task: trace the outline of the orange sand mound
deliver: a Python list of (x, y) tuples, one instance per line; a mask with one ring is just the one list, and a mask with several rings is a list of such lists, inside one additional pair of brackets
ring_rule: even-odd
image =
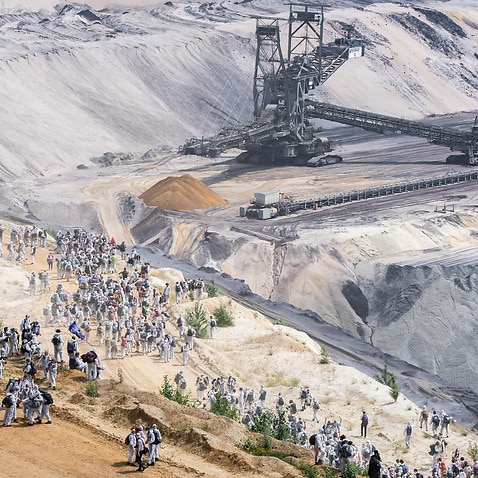
[(227, 202), (201, 182), (187, 174), (179, 177), (168, 177), (158, 182), (138, 197), (143, 200), (146, 205), (160, 208), (166, 210), (192, 210), (226, 205)]

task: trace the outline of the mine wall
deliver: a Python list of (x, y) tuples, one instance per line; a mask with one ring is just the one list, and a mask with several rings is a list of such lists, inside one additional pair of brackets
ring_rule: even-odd
[(186, 240), (177, 232), (182, 223), (173, 216), (150, 211), (132, 230), (138, 242), (160, 248), (164, 253), (191, 262), (197, 267), (207, 267), (244, 280), (253, 292), (273, 302), (286, 302), (300, 309), (313, 311), (330, 324), (340, 327), (355, 337), (407, 362), (441, 377), (450, 383), (478, 390), (478, 374), (477, 367), (478, 345), (474, 339), (478, 331), (478, 313), (475, 305), (478, 301), (478, 278), (475, 265), (460, 265), (446, 266), (421, 264), (417, 258), (417, 264), (382, 263), (376, 259), (353, 264), (342, 255), (340, 250), (291, 242), (267, 241), (227, 232), (227, 236), (219, 230), (189, 225)]
[(478, 296), (478, 278), (475, 265), (441, 266), (384, 264), (375, 268), (375, 277), (360, 277), (360, 289), (367, 300), (369, 312), (364, 321), (373, 333), (370, 338), (370, 342), (382, 350), (443, 378), (453, 384), (471, 387), (474, 391), (478, 390), (478, 374), (477, 367), (478, 345), (475, 339), (478, 329), (478, 314), (476, 307)]

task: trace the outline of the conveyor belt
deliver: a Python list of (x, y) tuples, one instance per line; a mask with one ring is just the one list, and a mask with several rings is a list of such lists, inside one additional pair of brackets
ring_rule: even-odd
[(478, 151), (478, 132), (469, 132), (456, 130), (427, 124), (417, 121), (408, 120), (329, 104), (316, 102), (310, 102), (307, 106), (307, 116), (324, 119), (331, 121), (358, 127), (367, 130), (374, 131), (380, 133), (391, 132), (395, 132), (407, 135), (426, 138), (430, 142), (448, 147), (454, 151), (461, 151), (467, 154)]

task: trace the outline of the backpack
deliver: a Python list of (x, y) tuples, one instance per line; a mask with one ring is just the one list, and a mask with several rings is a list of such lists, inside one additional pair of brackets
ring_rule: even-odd
[(352, 456), (352, 450), (351, 446), (347, 443), (343, 443), (341, 446), (341, 453), (343, 457), (347, 457), (348, 458)]
[(54, 403), (53, 397), (52, 396), (49, 392), (45, 391), (42, 391), (40, 392), (44, 400), (44, 403), (48, 405), (49, 403), (50, 405)]
[(436, 425), (438, 425), (440, 423), (440, 419), (438, 415), (436, 414), (434, 414), (432, 418), (432, 423)]
[(187, 383), (185, 379), (181, 379), (183, 380), (180, 380), (179, 384), (179, 388), (183, 390), (186, 389)]
[(427, 453), (431, 456), (435, 455), (435, 444), (431, 444), (433, 445), (430, 445), (430, 451)]
[(42, 402), (39, 396), (38, 395), (29, 399), (29, 406), (33, 408), (38, 408), (41, 406)]
[(9, 390), (8, 389), (10, 386), (15, 380), (15, 378), (10, 378), (6, 386), (5, 390)]
[(285, 404), (284, 400), (282, 396), (281, 395), (278, 399), (278, 404), (279, 406), (283, 406)]
[(412, 425), (408, 424), (406, 427), (406, 433), (407, 435), (411, 435), (412, 433)]
[(129, 433), (126, 437), (124, 441), (125, 445), (129, 445), (130, 443), (130, 439), (131, 433)]
[(13, 400), (11, 396), (12, 395), (8, 395), (3, 399), (2, 404), (5, 408), (9, 408), (13, 406)]
[(75, 348), (76, 341), (72, 340), (69, 340), (67, 343), (67, 353), (69, 354), (73, 354), (75, 351), (76, 346)]
[(162, 438), (160, 433), (158, 429), (154, 430), (153, 429), (154, 437), (154, 444), (159, 445), (161, 442), (162, 444)]
[(96, 360), (97, 356), (95, 352), (91, 351), (90, 351), (86, 353), (80, 356), (84, 363), (92, 363)]
[(37, 369), (33, 361), (31, 361), (30, 364), (30, 368), (29, 375), (33, 377), (37, 372)]
[(216, 327), (216, 325), (217, 325), (215, 320), (213, 319), (211, 319), (210, 324), (211, 327)]
[(365, 443), (362, 448), (362, 455), (365, 456), (369, 457), (370, 456), (372, 452), (372, 448), (370, 443)]
[(265, 389), (262, 389), (260, 393), (260, 397), (259, 395), (260, 400), (264, 400), (266, 399), (266, 395), (267, 393)]
[(183, 326), (183, 320), (180, 316), (177, 320), (177, 326), (179, 327)]
[(309, 437), (309, 444), (313, 446), (315, 445), (316, 441), (316, 434), (314, 434)]
[(187, 333), (188, 336), (193, 336), (194, 334), (193, 330), (190, 328), (188, 328)]
[(59, 345), (61, 343), (60, 338), (58, 334), (54, 334), (51, 340), (51, 341), (53, 345)]

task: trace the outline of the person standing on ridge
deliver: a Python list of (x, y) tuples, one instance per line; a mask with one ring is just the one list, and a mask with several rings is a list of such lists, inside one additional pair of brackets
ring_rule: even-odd
[(411, 422), (408, 422), (405, 428), (405, 444), (408, 449), (410, 446), (412, 433), (413, 431), (413, 426)]
[(363, 411), (361, 419), (361, 436), (365, 438), (366, 438), (367, 434), (367, 429), (369, 421), (366, 411)]

